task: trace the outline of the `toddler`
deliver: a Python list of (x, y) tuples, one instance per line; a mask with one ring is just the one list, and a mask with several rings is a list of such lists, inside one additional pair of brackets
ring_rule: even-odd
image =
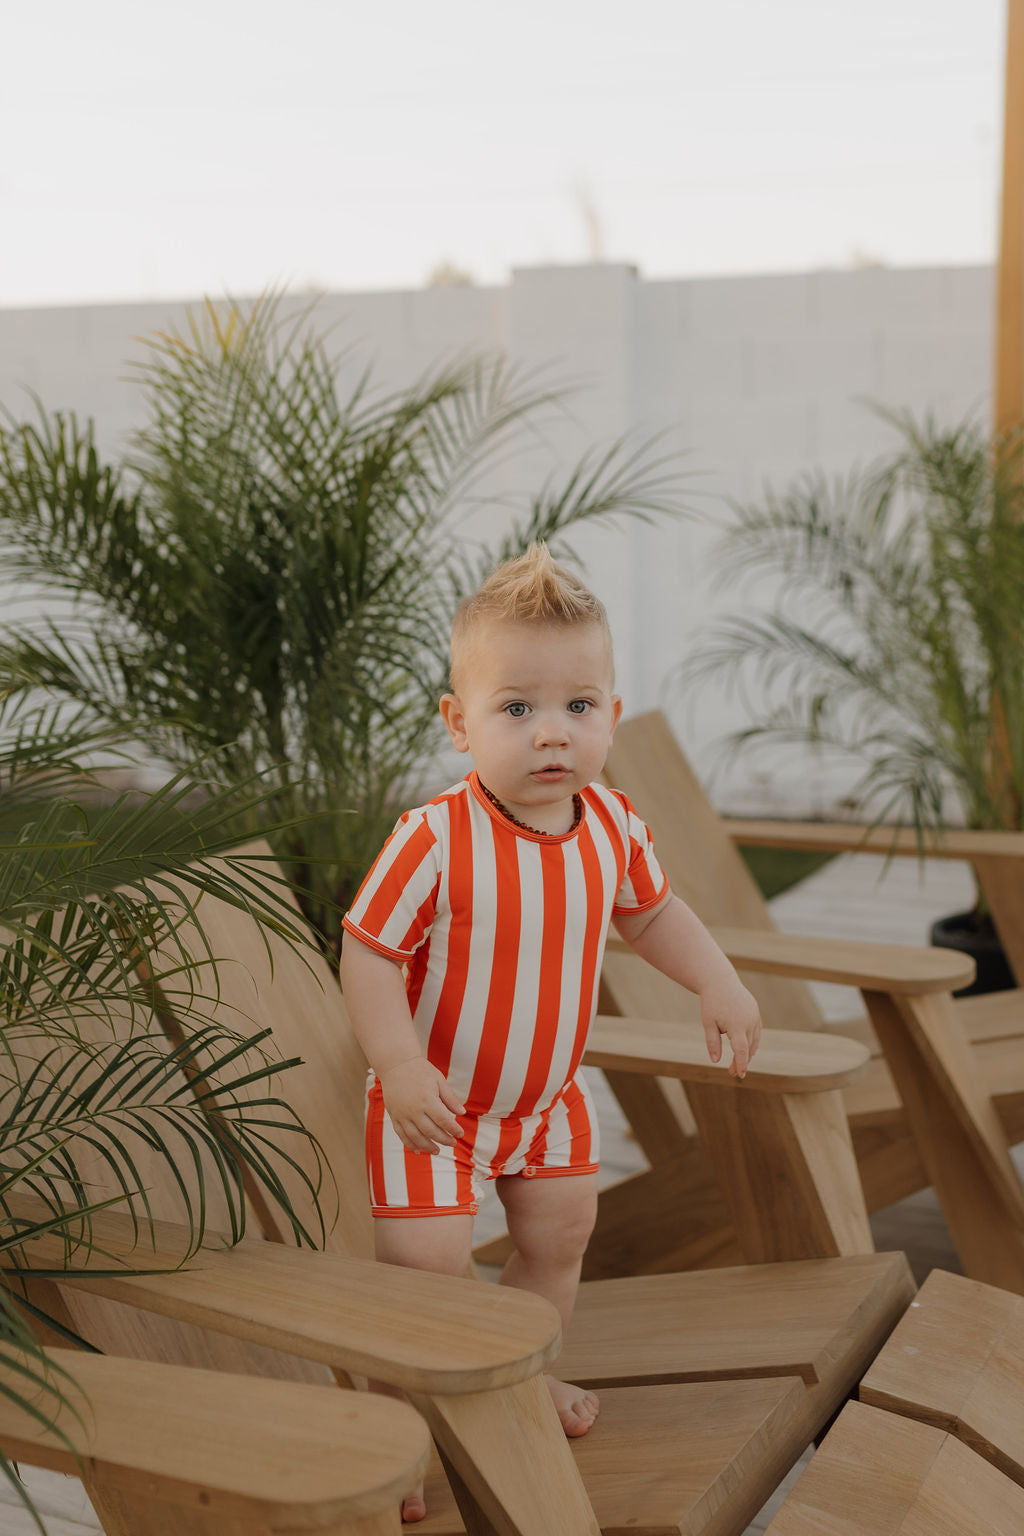
[[(402, 815), (346, 915), (341, 977), (354, 1028), (372, 1068), (366, 1123), (366, 1151), (378, 1257), (386, 1262), (459, 1275), (469, 1267), (473, 1220), (485, 1183), (493, 1180), (515, 1248), (500, 1281), (537, 1292), (555, 1303), (567, 1327), (597, 1207), (598, 1133), (592, 1101), (580, 1068), (594, 1011), (608, 924), (647, 961), (699, 996), (711, 1060), (720, 1060), (722, 1034), (731, 1040), (733, 1073), (742, 1078), (758, 1044), (761, 1026), (756, 1003), (706, 929), (670, 888), (658, 864), (650, 833), (625, 796), (598, 783), (620, 714), (607, 618), (601, 603), (539, 544), (523, 556), (505, 563), (457, 611), (451, 636), (451, 687), (439, 707), (454, 747), (472, 757), (472, 772), (434, 800)], [(600, 1409), (596, 1395), (549, 1376), (550, 1390), (567, 1436), (586, 1434)], [(405, 1520), (423, 1518), (422, 1498), (414, 1495), (402, 1508)]]

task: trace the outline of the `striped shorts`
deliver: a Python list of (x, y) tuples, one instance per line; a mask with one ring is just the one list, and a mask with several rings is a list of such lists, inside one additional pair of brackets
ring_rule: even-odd
[(463, 1137), (452, 1147), (442, 1146), (437, 1154), (411, 1151), (402, 1146), (385, 1108), (379, 1082), (371, 1075), (367, 1096), (365, 1147), (373, 1216), (410, 1217), (477, 1213), (486, 1182), (501, 1176), (550, 1177), (578, 1175), (597, 1172), (599, 1151), (597, 1121), (592, 1099), (582, 1073), (578, 1073), (546, 1108), (528, 1117), (459, 1116)]

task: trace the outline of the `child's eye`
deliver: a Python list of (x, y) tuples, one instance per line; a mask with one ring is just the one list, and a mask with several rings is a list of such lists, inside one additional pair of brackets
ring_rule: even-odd
[(514, 718), (523, 718), (530, 712), (529, 707), (523, 701), (514, 701), (505, 706), (505, 712)]
[(590, 711), (593, 707), (591, 701), (583, 699), (574, 699), (567, 705), (569, 712), (578, 715), (582, 715)]

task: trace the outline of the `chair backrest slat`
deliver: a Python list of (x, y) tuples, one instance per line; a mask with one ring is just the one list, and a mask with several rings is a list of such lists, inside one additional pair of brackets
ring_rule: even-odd
[[(659, 860), (675, 891), (706, 924), (775, 931), (775, 925), (759, 889), (689, 765), (663, 713), (655, 710), (620, 723), (605, 769), (606, 782), (625, 793), (652, 828)], [(778, 976), (748, 975), (743, 978), (758, 999), (766, 1023), (790, 1029), (821, 1029), (822, 1015), (805, 983)], [(630, 982), (627, 994), (625, 964), (613, 962), (611, 981), (620, 1012), (636, 1013), (640, 1001), (647, 1016), (672, 1016), (680, 1007), (672, 992), (647, 979)]]
[[(227, 1027), (250, 1035), (266, 1028), (272, 1032), (264, 1048), (281, 1060), (299, 1058), (302, 1064), (288, 1069), (276, 1084), (256, 1083), (252, 1097), (276, 1094), (288, 1104), (300, 1123), (316, 1137), (330, 1175), (323, 1186), (321, 1206), (330, 1226), (325, 1243), (327, 1251), (360, 1258), (373, 1257), (372, 1220), (366, 1195), (362, 1128), (367, 1065), (347, 1017), (338, 981), (325, 957), (311, 945), (300, 950), (232, 904), (205, 893), (198, 907), (199, 919), (217, 969), (203, 959), (200, 938), (185, 925), (180, 936), (197, 963), (197, 987), (207, 996), (203, 1011)], [(309, 1226), (318, 1219), (304, 1182), (279, 1160), (277, 1166), (298, 1215)], [(267, 1130), (268, 1143), (297, 1161), (309, 1176), (316, 1177), (316, 1158), (294, 1135)], [(266, 1236), (290, 1242), (290, 1231), (278, 1212), (261, 1204), (255, 1213)], [(259, 843), (241, 851), (270, 854), (267, 846)], [(303, 921), (296, 902), (293, 912), (298, 925)]]

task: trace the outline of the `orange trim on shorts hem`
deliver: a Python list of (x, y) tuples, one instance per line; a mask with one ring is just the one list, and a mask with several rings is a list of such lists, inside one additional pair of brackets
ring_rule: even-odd
[(393, 1208), (371, 1205), (371, 1216), (378, 1218), (416, 1218), (446, 1216), (457, 1214), (465, 1214), (476, 1215), (479, 1209), (478, 1203), (474, 1202), (471, 1206)]
[(526, 1167), (518, 1174), (512, 1177), (545, 1178), (580, 1175), (599, 1172), (599, 1164), (594, 1163), (584, 1165), (546, 1168), (540, 1167), (536, 1168)]

